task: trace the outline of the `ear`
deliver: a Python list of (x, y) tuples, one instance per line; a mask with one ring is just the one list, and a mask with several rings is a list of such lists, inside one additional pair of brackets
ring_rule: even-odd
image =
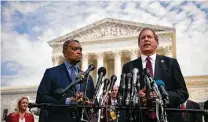
[(63, 56), (65, 57), (65, 51), (62, 51)]
[(159, 45), (159, 42), (157, 42), (156, 47), (160, 46)]

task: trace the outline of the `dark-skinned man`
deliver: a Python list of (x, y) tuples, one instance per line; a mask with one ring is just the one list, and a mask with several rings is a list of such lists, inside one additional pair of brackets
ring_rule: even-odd
[[(58, 98), (56, 97), (56, 93), (54, 91), (61, 88), (63, 89), (67, 87), (70, 83), (74, 82), (76, 77), (78, 73), (82, 72), (78, 66), (78, 64), (81, 60), (82, 56), (82, 48), (78, 40), (71, 39), (66, 41), (65, 41), (63, 45), (63, 50), (62, 52), (64, 56), (65, 60), (63, 64), (58, 65), (58, 66), (47, 69), (46, 70), (43, 77), (41, 81), (37, 92), (36, 103), (42, 103), (63, 104), (71, 104), (79, 99), (83, 97), (83, 92), (84, 94), (86, 82), (81, 84), (76, 85), (74, 88), (68, 90), (66, 95), (62, 98)], [(41, 110), (39, 120), (39, 122), (75, 122), (80, 121), (80, 116), (78, 115), (80, 112), (73, 111), (69, 109), (58, 108), (52, 109), (53, 108), (45, 110)], [(93, 96), (94, 92), (94, 87), (93, 80), (91, 76), (89, 76), (87, 87), (86, 95), (90, 100)]]

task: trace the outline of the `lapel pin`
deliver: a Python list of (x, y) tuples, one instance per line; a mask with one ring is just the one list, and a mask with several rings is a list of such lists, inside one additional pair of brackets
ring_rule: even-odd
[(163, 61), (165, 60), (161, 60), (161, 63), (165, 62)]

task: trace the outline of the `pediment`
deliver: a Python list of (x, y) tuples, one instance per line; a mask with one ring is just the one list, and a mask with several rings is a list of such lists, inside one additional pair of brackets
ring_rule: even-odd
[(149, 27), (153, 28), (156, 32), (159, 31), (167, 31), (174, 30), (173, 28), (158, 26), (141, 23), (140, 23), (129, 21), (115, 19), (107, 18), (102, 20), (101, 20), (94, 23), (86, 26), (77, 30), (73, 31), (70, 33), (56, 39), (49, 41), (49, 45), (56, 43), (61, 43), (68, 39), (72, 39), (71, 38), (79, 40), (81, 42), (83, 42), (89, 40), (103, 39), (111, 37), (111, 38), (115, 37), (133, 35), (138, 35), (140, 31), (143, 27)]

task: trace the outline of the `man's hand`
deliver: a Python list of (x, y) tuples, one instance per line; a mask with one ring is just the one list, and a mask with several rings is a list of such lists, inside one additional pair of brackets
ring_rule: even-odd
[(142, 88), (144, 89), (139, 90), (139, 95), (141, 100), (141, 104), (144, 106), (148, 105), (147, 104), (146, 94), (145, 91), (146, 93), (146, 88)]
[[(141, 100), (141, 104), (144, 106), (147, 106), (147, 101), (146, 92), (146, 88), (144, 88), (139, 91), (139, 95)], [(151, 100), (152, 98), (151, 104), (155, 104), (156, 101), (155, 100), (156, 96), (157, 97), (155, 92), (151, 92), (149, 93)]]
[(76, 98), (77, 100), (81, 98), (83, 98), (84, 92), (76, 92)]

